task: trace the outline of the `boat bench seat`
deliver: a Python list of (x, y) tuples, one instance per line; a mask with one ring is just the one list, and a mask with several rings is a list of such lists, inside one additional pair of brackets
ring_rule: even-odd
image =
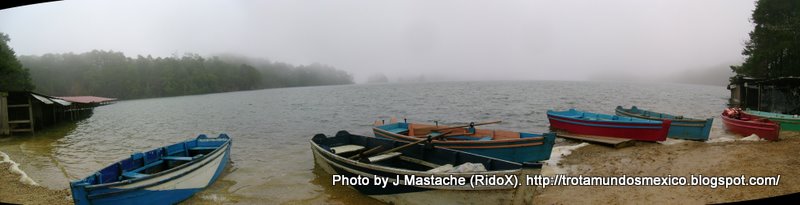
[(148, 174), (144, 174), (140, 173), (142, 171), (146, 169), (154, 167), (160, 165), (164, 163), (164, 160), (161, 160), (150, 163), (142, 167), (129, 171), (124, 171), (122, 174), (123, 177), (128, 179), (132, 179), (145, 177), (149, 176)]
[(491, 136), (479, 137), (461, 136), (449, 136), (451, 137), (447, 137), (447, 139), (453, 139), (464, 140), (481, 141), (490, 141), (494, 138)]
[(190, 161), (194, 159), (191, 157), (187, 157), (171, 156), (166, 156), (161, 158), (164, 160), (179, 161)]
[(375, 156), (369, 157), (368, 160), (371, 164), (372, 163), (378, 162), (394, 158), (399, 156), (403, 154), (399, 152), (391, 152), (389, 153), (383, 154)]
[(219, 147), (191, 147), (193, 148), (189, 148), (189, 150), (198, 151), (204, 151), (204, 150), (208, 151), (212, 151), (218, 148)]
[(132, 179), (141, 178), (149, 176), (149, 174), (144, 174), (133, 172), (125, 172), (121, 175), (125, 178), (128, 179)]
[(407, 128), (403, 128), (399, 127), (397, 128), (387, 129), (386, 131), (393, 133), (398, 133), (407, 132), (408, 130)]
[(137, 173), (149, 168), (150, 168), (163, 164), (164, 160), (160, 160), (153, 162), (139, 168), (138, 168), (127, 172), (130, 172)]
[(356, 152), (365, 149), (365, 147), (357, 145), (343, 145), (341, 146), (331, 147), (330, 149), (332, 153), (337, 154), (342, 154), (352, 152)]

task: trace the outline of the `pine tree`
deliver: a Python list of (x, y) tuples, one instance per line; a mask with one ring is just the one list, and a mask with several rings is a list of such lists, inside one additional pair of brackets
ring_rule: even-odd
[(34, 89), (28, 69), (24, 68), (20, 62), (16, 57), (14, 52), (7, 44), (10, 40), (9, 36), (3, 33), (0, 33), (0, 91), (29, 91)]
[(800, 77), (800, 1), (796, 0), (758, 0), (752, 15), (752, 21), (755, 25), (754, 30), (749, 33), (750, 40), (746, 42), (745, 48), (742, 53), (747, 57), (744, 63), (738, 66), (731, 66), (734, 72), (740, 75), (762, 78), (769, 78), (789, 76), (796, 76)]

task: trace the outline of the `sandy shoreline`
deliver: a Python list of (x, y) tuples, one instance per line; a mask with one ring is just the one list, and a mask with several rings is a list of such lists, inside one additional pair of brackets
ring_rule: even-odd
[[(781, 174), (780, 186), (741, 186), (713, 189), (706, 186), (625, 187), (615, 186), (602, 187), (552, 186), (544, 188), (527, 189), (532, 193), (525, 193), (526, 198), (532, 195), (534, 204), (581, 204), (586, 203), (631, 204), (645, 202), (651, 202), (673, 204), (701, 204), (737, 201), (768, 197), (800, 192), (800, 158), (796, 157), (800, 150), (800, 137), (789, 137), (777, 142), (759, 141), (737, 141), (710, 143), (687, 141), (667, 145), (655, 143), (637, 142), (634, 146), (617, 149), (598, 145), (588, 145), (574, 150), (559, 163), (559, 170), (566, 170), (568, 175), (611, 176), (627, 175), (632, 176), (686, 176), (700, 174), (708, 176), (773, 176)], [(9, 171), (11, 163), (0, 163), (0, 202), (27, 204), (72, 204), (69, 189), (55, 190), (40, 186), (30, 185), (20, 182), (20, 175)]]
[(579, 204), (592, 203), (615, 204), (637, 204), (643, 202), (652, 202), (674, 204), (704, 204), (739, 201), (776, 196), (800, 192), (800, 160), (797, 156), (800, 151), (800, 138), (788, 138), (778, 142), (756, 141), (739, 141), (711, 143), (688, 141), (670, 145), (664, 145), (655, 143), (637, 142), (635, 146), (617, 149), (595, 145), (586, 146), (576, 150), (561, 162), (561, 166), (568, 170), (570, 176), (582, 175), (595, 176), (668, 176), (687, 176), (701, 174), (705, 176), (772, 176), (781, 175), (779, 186), (739, 186), (713, 189), (706, 186), (666, 186), (662, 187), (650, 186), (596, 186), (592, 187), (566, 186), (548, 187), (534, 198), (534, 204)]
[(11, 163), (0, 163), (0, 202), (19, 204), (46, 204), (51, 205), (68, 204), (72, 204), (70, 193), (68, 189), (54, 190), (41, 186), (25, 184), (20, 181), (20, 175), (10, 171)]

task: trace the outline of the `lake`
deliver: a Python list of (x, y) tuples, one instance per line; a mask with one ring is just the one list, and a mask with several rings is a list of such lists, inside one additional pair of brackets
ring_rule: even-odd
[(315, 167), (308, 140), (316, 133), (332, 135), (343, 129), (357, 134), (371, 135), (371, 126), (374, 120), (388, 120), (393, 116), (415, 122), (450, 124), (497, 120), (503, 123), (485, 127), (538, 133), (549, 131), (546, 110), (577, 108), (589, 111), (612, 114), (617, 105), (632, 106), (698, 118), (716, 117), (711, 139), (723, 135), (718, 115), (726, 106), (730, 91), (718, 86), (596, 82), (537, 81), (509, 81), (505, 82), (450, 82), (391, 84), (370, 84), (272, 89), (177, 97), (122, 101), (115, 104), (96, 108), (92, 117), (73, 124), (66, 124), (38, 132), (35, 136), (0, 138), (0, 151), (7, 153), (35, 180), (45, 186), (58, 189), (67, 188), (69, 180), (85, 177), (91, 173), (134, 152), (147, 150), (192, 138), (202, 133), (212, 136), (225, 132), (233, 138), (232, 163), (220, 180), (206, 190), (194, 196), (189, 202), (200, 203), (281, 203), (304, 204), (337, 203), (380, 203), (347, 187), (330, 185), (330, 176)]

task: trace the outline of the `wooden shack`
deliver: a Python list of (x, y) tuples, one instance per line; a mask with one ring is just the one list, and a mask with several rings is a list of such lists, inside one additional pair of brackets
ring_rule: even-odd
[(112, 103), (117, 99), (88, 96), (55, 97), (28, 91), (12, 91), (8, 92), (0, 92), (0, 135), (9, 135), (13, 133), (28, 132), (34, 134), (35, 130), (48, 127), (60, 122), (79, 120), (91, 116), (94, 107)]
[(731, 79), (731, 83), (727, 86), (731, 93), (729, 104), (732, 107), (736, 107), (747, 108), (755, 110), (770, 112), (788, 114), (800, 114), (800, 77), (789, 77), (771, 78), (767, 79), (763, 78), (754, 78), (737, 75)]

